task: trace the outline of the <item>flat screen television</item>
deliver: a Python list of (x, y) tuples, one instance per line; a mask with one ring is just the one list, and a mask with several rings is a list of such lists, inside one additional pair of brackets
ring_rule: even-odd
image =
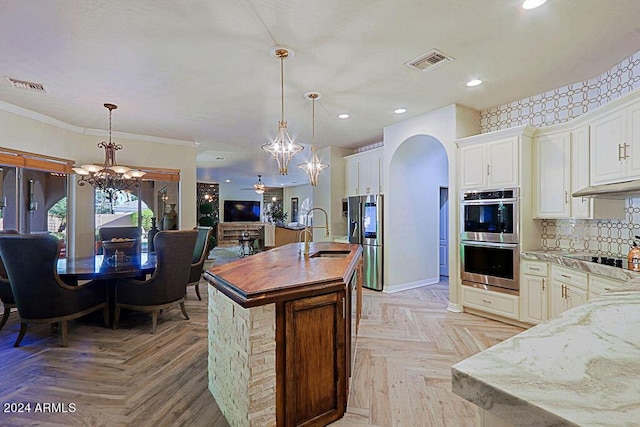
[(247, 201), (225, 200), (224, 203), (224, 222), (256, 221), (260, 221), (260, 201)]

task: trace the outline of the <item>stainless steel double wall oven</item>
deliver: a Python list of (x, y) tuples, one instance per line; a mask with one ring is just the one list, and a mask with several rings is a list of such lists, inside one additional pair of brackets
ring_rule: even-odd
[(463, 285), (476, 287), (514, 294), (519, 293), (519, 213), (518, 188), (506, 188), (508, 189), (487, 190), (464, 192), (461, 198), (461, 275)]

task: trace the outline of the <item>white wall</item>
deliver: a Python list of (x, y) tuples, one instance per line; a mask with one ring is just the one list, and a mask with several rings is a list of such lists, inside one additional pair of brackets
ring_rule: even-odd
[(291, 210), (291, 199), (298, 197), (298, 207), (299, 217), (298, 222), (304, 222), (306, 213), (309, 208), (313, 206), (313, 187), (309, 184), (297, 186), (284, 188), (283, 206), (285, 211), (288, 215), (287, 222), (292, 222), (293, 220)]
[[(402, 205), (397, 202), (402, 200), (407, 189), (416, 193), (423, 184), (414, 182), (403, 182), (395, 176), (401, 169), (401, 162), (391, 167), (394, 156), (404, 142), (413, 137), (421, 135), (432, 137), (426, 141), (438, 140), (446, 152), (448, 163), (448, 184), (450, 197), (449, 228), (450, 306), (457, 306), (459, 298), (458, 211), (458, 192), (457, 181), (458, 169), (457, 151), (454, 139), (479, 133), (479, 113), (461, 106), (451, 105), (384, 128), (384, 170), (391, 172), (384, 175), (383, 184), (385, 189), (384, 210), (385, 244), (384, 277), (385, 288), (391, 291), (410, 286), (422, 279), (427, 279), (426, 272), (420, 270), (420, 253), (425, 250), (420, 244), (413, 247), (413, 254), (395, 263), (389, 262), (389, 255), (398, 251), (402, 252), (405, 244), (403, 235), (395, 229), (405, 216)], [(412, 226), (418, 228), (421, 224), (416, 221)], [(413, 278), (414, 282), (404, 282), (409, 277)], [(438, 205), (438, 199), (434, 198), (434, 204)], [(421, 273), (426, 276), (420, 278)]]
[(395, 267), (389, 271), (389, 287), (428, 284), (437, 283), (439, 279), (439, 188), (448, 186), (448, 165), (447, 154), (442, 144), (432, 136), (418, 135), (409, 138), (400, 145), (392, 157), (389, 172), (390, 177), (389, 184), (393, 190), (389, 193), (392, 205), (399, 208), (397, 213), (390, 215), (387, 222), (392, 232), (384, 235), (393, 238), (400, 238), (402, 245), (389, 250), (386, 242), (388, 264)]
[[(0, 146), (40, 154), (73, 160), (79, 165), (91, 163), (104, 163), (104, 150), (97, 147), (98, 143), (106, 138), (106, 132), (89, 130), (77, 127), (26, 111), (22, 113), (18, 107), (14, 109), (20, 113), (6, 111), (9, 104), (1, 104), (0, 109)], [(130, 139), (122, 138), (120, 134), (114, 133), (113, 139), (125, 147), (116, 153), (116, 161), (122, 165), (177, 169), (181, 172), (179, 211), (180, 228), (193, 228), (196, 222), (196, 165), (195, 146), (185, 141), (176, 141), (172, 144)], [(89, 186), (78, 187), (75, 175), (70, 178), (68, 192), (69, 198), (68, 205), (70, 214), (68, 226), (70, 249), (69, 256), (85, 256), (94, 253), (94, 216), (85, 214), (93, 211), (93, 191)]]

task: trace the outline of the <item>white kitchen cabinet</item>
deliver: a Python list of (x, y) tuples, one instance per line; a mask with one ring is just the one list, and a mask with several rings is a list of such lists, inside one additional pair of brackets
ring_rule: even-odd
[(550, 311), (551, 317), (557, 317), (563, 312), (586, 302), (587, 300), (588, 277), (587, 273), (574, 270), (559, 266), (553, 265), (552, 268), (550, 284)]
[(571, 184), (570, 166), (571, 158), (571, 140), (569, 131), (553, 134), (546, 134), (536, 137), (534, 146), (535, 160), (534, 173), (536, 177), (535, 206), (536, 210), (535, 217), (542, 218), (568, 218), (571, 214), (571, 206), (570, 202)]
[(520, 320), (527, 323), (536, 324), (546, 321), (548, 318), (548, 287), (549, 283), (548, 274), (548, 263), (539, 261), (524, 260), (521, 264), (520, 303)]
[(345, 191), (347, 196), (373, 194), (383, 194), (382, 184), (383, 176), (383, 149), (376, 149), (345, 157), (345, 171), (346, 175), (345, 184)]
[(355, 195), (359, 195), (359, 163), (356, 158), (345, 157), (345, 195), (350, 196)]
[(483, 144), (462, 146), (460, 150), (461, 188), (496, 188), (513, 187), (519, 185), (519, 151), (518, 136), (489, 142)]
[(640, 178), (640, 102), (620, 109), (615, 110), (593, 121), (591, 125), (591, 147), (590, 152), (591, 156), (590, 181), (591, 185), (595, 185), (625, 181)]
[(595, 199), (578, 197), (574, 198), (571, 194), (589, 185), (589, 125), (569, 131), (553, 132), (542, 132), (536, 136), (534, 146), (534, 178), (535, 192), (534, 217), (548, 219), (570, 218), (585, 219), (624, 219), (624, 200)]
[(504, 317), (516, 319), (519, 319), (519, 297), (514, 295), (466, 286), (462, 285), (462, 304), (465, 307), (499, 315)]
[(626, 282), (622, 280), (618, 280), (600, 276), (596, 275), (590, 274), (589, 279), (588, 298), (589, 300), (593, 298), (608, 292), (614, 291), (619, 288), (623, 286)]

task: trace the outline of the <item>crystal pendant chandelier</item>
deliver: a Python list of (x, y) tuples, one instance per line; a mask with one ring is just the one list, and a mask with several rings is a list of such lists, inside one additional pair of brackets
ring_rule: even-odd
[(78, 184), (83, 187), (87, 182), (96, 189), (111, 194), (134, 187), (139, 186), (140, 178), (146, 173), (139, 170), (133, 170), (125, 166), (117, 165), (115, 158), (115, 151), (122, 149), (122, 145), (112, 142), (112, 111), (118, 107), (113, 104), (107, 103), (103, 106), (109, 110), (109, 137), (108, 142), (102, 141), (97, 146), (105, 149), (105, 160), (103, 165), (84, 165), (72, 168), (80, 177)]
[(258, 175), (258, 180), (254, 185), (254, 189), (257, 194), (264, 194), (265, 190), (265, 185), (262, 181), (261, 179), (261, 175)]
[(304, 95), (312, 101), (312, 142), (310, 158), (307, 162), (298, 165), (299, 168), (304, 170), (309, 177), (311, 186), (317, 186), (318, 176), (323, 170), (329, 167), (329, 165), (321, 162), (318, 157), (317, 153), (317, 149), (315, 145), (315, 100), (320, 98), (320, 94), (315, 92), (310, 92)]
[(302, 151), (303, 147), (293, 141), (288, 132), (287, 127), (287, 123), (284, 118), (284, 71), (283, 64), (285, 59), (289, 59), (293, 57), (293, 51), (284, 47), (277, 47), (272, 49), (272, 53), (275, 58), (280, 60), (281, 90), (281, 119), (278, 123), (278, 131), (274, 140), (264, 144), (260, 147), (271, 154), (277, 162), (280, 175), (288, 175), (288, 163), (294, 155)]

